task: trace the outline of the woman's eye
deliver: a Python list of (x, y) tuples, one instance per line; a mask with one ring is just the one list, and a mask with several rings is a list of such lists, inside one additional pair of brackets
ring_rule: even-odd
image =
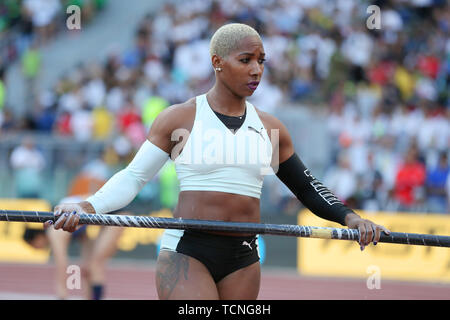
[[(244, 58), (240, 60), (240, 61), (244, 63), (248, 63), (250, 62), (250, 58)], [(259, 59), (258, 62), (259, 64), (263, 64), (266, 60), (267, 59)]]

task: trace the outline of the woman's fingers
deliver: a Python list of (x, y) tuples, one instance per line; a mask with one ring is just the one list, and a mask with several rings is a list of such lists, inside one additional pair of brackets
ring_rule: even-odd
[(365, 241), (364, 245), (366, 246), (370, 244), (372, 241), (374, 234), (373, 226), (371, 222), (369, 221), (367, 221), (366, 224), (366, 234)]
[(67, 213), (61, 213), (58, 215), (55, 214), (55, 217), (57, 217), (59, 216), (54, 224), (54, 227), (57, 231), (57, 229), (61, 229), (64, 226), (69, 214), (69, 213), (65, 212)]
[(360, 236), (359, 243), (361, 247), (361, 250), (364, 250), (365, 246), (369, 245), (372, 241), (375, 246), (379, 241), (381, 236), (382, 231), (386, 233), (386, 234), (390, 234), (390, 230), (385, 227), (381, 225), (374, 224), (373, 222), (367, 220), (366, 223), (364, 223), (359, 226)]
[(375, 224), (368, 220), (363, 223), (360, 224), (358, 228), (360, 233), (360, 237), (359, 242), (361, 249), (361, 251), (364, 250), (365, 246), (369, 245), (372, 241), (373, 242), (375, 246), (378, 242), (380, 238), (381, 234), (381, 230), (390, 232), (387, 229), (381, 226)]
[[(79, 213), (83, 211), (81, 207), (77, 204), (62, 204), (64, 205), (59, 205), (55, 207), (54, 211), (54, 215), (56, 220), (53, 224), (55, 230), (61, 229), (72, 233), (76, 230), (79, 222)], [(48, 228), (52, 223), (51, 221), (47, 221), (44, 225), (44, 228)]]
[(380, 238), (381, 234), (381, 226), (377, 225), (375, 227), (375, 235), (373, 241), (373, 242), (375, 246), (378, 242)]
[(77, 219), (78, 215), (77, 215), (76, 211), (70, 212), (63, 226), (63, 229), (64, 231), (73, 232), (75, 231), (78, 224), (79, 219)]
[(49, 220), (45, 222), (43, 226), (45, 231), (47, 229), (52, 225), (53, 225), (53, 221), (51, 220)]
[(358, 227), (360, 235), (359, 242), (361, 251), (365, 250), (364, 249), (364, 243), (366, 235), (366, 229), (364, 224), (360, 224)]
[(73, 212), (68, 212), (62, 213), (55, 223), (54, 222), (54, 227), (56, 230), (59, 229), (70, 232), (74, 232), (76, 229), (78, 225), (79, 219), (79, 215), (75, 212), (77, 211), (71, 211)]
[(385, 233), (389, 235), (391, 231), (386, 228), (387, 227), (381, 226), (380, 226)]
[(390, 230), (385, 227), (381, 225), (379, 225), (373, 224), (374, 231), (374, 235), (373, 242), (375, 246), (379, 241), (381, 237), (381, 234), (382, 230), (385, 234), (389, 235), (390, 234)]

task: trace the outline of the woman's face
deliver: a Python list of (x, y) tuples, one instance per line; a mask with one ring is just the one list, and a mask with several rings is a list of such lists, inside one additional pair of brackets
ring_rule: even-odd
[(259, 38), (255, 36), (250, 36), (241, 40), (240, 45), (225, 58), (220, 60), (220, 66), (222, 70), (219, 73), (219, 78), (224, 84), (231, 91), (236, 95), (240, 97), (244, 97), (251, 96), (256, 89), (262, 77), (264, 69), (265, 54), (263, 46)]

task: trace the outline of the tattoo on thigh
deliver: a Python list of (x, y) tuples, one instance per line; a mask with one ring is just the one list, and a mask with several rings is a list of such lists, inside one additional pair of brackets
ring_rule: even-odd
[(159, 291), (161, 299), (168, 299), (179, 281), (181, 276), (185, 276), (184, 277), (186, 281), (188, 278), (188, 274), (189, 264), (188, 257), (181, 254), (173, 253), (166, 255), (160, 257), (159, 264), (160, 264), (157, 271), (156, 276), (159, 281)]

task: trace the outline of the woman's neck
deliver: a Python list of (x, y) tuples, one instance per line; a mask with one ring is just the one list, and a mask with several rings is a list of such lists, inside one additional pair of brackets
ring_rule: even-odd
[(245, 97), (239, 97), (234, 94), (227, 88), (222, 88), (216, 83), (214, 87), (207, 92), (206, 96), (209, 104), (213, 110), (219, 113), (230, 116), (241, 116), (245, 113), (246, 107), (246, 101)]

